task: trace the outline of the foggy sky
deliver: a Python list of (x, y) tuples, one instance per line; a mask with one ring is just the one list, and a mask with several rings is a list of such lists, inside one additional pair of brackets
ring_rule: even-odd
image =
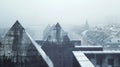
[(111, 21), (114, 22), (112, 21), (118, 22), (118, 21), (120, 17), (120, 0), (0, 0), (0, 24), (6, 25), (6, 23), (11, 24), (11, 23), (13, 24), (17, 19), (22, 23), (29, 26), (32, 25), (52, 24), (58, 22), (59, 22), (64, 25), (72, 25), (72, 24), (76, 25), (80, 24), (84, 24), (87, 19), (89, 23), (107, 23)]
[(28, 27), (32, 28), (33, 27), (44, 29), (48, 24), (54, 24), (58, 22), (64, 27), (62, 28), (73, 26), (78, 25), (78, 26), (85, 23), (86, 21), (87, 20), (90, 25), (100, 24), (109, 23), (119, 23), (120, 21), (120, 0), (0, 0), (0, 27), (9, 27), (14, 24), (15, 21), (18, 20), (19, 20), (21, 24), (27, 28)]

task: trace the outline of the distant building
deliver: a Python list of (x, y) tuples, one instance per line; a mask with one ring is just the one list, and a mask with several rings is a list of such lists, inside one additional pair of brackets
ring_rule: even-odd
[(112, 36), (108, 38), (104, 41), (104, 49), (107, 50), (113, 50), (120, 51), (120, 37), (116, 36)]
[(85, 30), (89, 30), (90, 28), (87, 20), (84, 27)]
[[(101, 45), (105, 42), (103, 41), (109, 37), (109, 35), (102, 31), (98, 31), (90, 30), (88, 31), (84, 31), (82, 34), (83, 41), (87, 42), (88, 43), (90, 44), (88, 45)], [(84, 45), (86, 45), (85, 43)]]
[(58, 22), (55, 26), (54, 24), (53, 26), (48, 28), (47, 26), (48, 30), (47, 28), (44, 32), (43, 39), (44, 41), (48, 41), (53, 42), (60, 43), (66, 40), (70, 40), (69, 39), (66, 32), (65, 33), (59, 24)]

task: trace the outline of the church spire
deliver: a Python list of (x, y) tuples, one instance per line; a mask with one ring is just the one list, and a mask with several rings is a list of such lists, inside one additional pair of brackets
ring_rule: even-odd
[(85, 30), (88, 30), (89, 29), (89, 25), (87, 19), (85, 25)]

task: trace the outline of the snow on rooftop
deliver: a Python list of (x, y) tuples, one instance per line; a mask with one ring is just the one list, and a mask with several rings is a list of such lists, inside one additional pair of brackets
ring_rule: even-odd
[[(82, 51), (83, 53), (88, 54), (120, 54), (120, 51)], [(79, 52), (79, 51), (78, 50), (78, 52)]]
[(49, 67), (54, 67), (52, 61), (50, 59), (42, 49), (41, 46), (36, 43), (27, 32), (26, 33), (32, 42), (33, 44), (36, 48), (40, 54), (46, 62), (47, 63)]
[(94, 66), (91, 62), (85, 55), (83, 52), (79, 51), (73, 51), (73, 53), (74, 55), (81, 67), (94, 67)]
[(75, 48), (101, 48), (103, 46), (75, 46)]

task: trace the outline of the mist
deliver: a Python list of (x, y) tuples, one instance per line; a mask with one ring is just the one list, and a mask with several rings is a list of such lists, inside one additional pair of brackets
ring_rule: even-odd
[(119, 5), (120, 1), (118, 0), (0, 0), (0, 28), (9, 28), (13, 25), (16, 20), (20, 20), (19, 21), (24, 27), (28, 29), (31, 28), (32, 30), (32, 28), (40, 30), (40, 32), (39, 33), (44, 30), (47, 25), (50, 24), (56, 24), (58, 22), (60, 23), (62, 27), (66, 30), (70, 30), (71, 28), (85, 24), (86, 20), (87, 20), (90, 25), (97, 25), (102, 24), (102, 25), (110, 23), (119, 23), (120, 21), (120, 7), (119, 9), (120, 3)]

